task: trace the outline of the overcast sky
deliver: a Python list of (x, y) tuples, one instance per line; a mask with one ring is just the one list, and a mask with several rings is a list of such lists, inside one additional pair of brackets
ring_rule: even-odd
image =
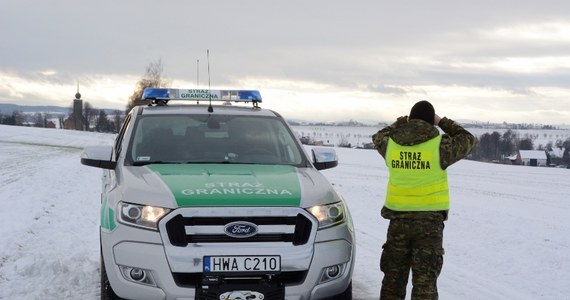
[(178, 88), (207, 88), (206, 50), (210, 51), (211, 88), (259, 89), (264, 99), (262, 106), (280, 111), (285, 118), (323, 121), (352, 119), (356, 120), (391, 121), (401, 115), (407, 115), (414, 102), (425, 99), (433, 103), (438, 114), (453, 119), (519, 123), (570, 124), (570, 0), (467, 1), (447, 0), (412, 1), (264, 0), (182, 0), (160, 1), (136, 0), (1, 0), (0, 6), (0, 102), (29, 105), (43, 104), (70, 106), (79, 80), (82, 98), (97, 108), (123, 108), (149, 63), (162, 60), (165, 78)]

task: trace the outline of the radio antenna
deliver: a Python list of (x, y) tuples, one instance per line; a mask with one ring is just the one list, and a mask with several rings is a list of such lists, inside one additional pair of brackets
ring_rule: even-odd
[(199, 58), (197, 61), (197, 84), (196, 88), (199, 88)]
[(210, 76), (210, 66), (209, 53), (209, 49), (207, 49), (207, 59), (208, 77), (208, 85), (209, 103), (208, 112), (213, 112), (213, 108), (211, 102), (212, 95), (211, 94)]

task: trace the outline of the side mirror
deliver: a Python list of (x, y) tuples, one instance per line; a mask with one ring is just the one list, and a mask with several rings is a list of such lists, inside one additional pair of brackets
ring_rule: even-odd
[(338, 158), (335, 150), (331, 148), (314, 148), (310, 151), (312, 151), (314, 165), (317, 170), (329, 169), (338, 166)]
[(112, 152), (113, 150), (112, 146), (88, 146), (84, 148), (81, 154), (81, 163), (84, 165), (106, 169), (115, 169), (117, 163), (111, 160), (112, 156)]

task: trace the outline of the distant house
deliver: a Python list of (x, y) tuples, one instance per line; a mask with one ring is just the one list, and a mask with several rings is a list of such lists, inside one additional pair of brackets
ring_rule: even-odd
[(547, 166), (547, 156), (545, 150), (519, 150), (516, 156), (512, 162), (515, 164), (529, 166)]

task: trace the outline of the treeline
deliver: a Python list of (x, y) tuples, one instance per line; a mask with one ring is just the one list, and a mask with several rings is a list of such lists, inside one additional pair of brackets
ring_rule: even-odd
[[(559, 139), (554, 142), (549, 142), (545, 145), (539, 145), (535, 149), (534, 141), (531, 137), (519, 138), (517, 132), (509, 129), (502, 134), (496, 131), (490, 133), (486, 133), (476, 138), (477, 144), (471, 155), (471, 159), (482, 161), (508, 161), (510, 157), (516, 155), (518, 150), (544, 150), (552, 163), (561, 163), (570, 164), (570, 138), (563, 140)], [(562, 157), (556, 157), (551, 154), (556, 147), (563, 152)]]
[(83, 117), (85, 119), (87, 126), (86, 130), (89, 131), (106, 132), (110, 132), (117, 133), (120, 129), (124, 120), (125, 116), (124, 112), (119, 110), (113, 110), (110, 115), (103, 109), (99, 109), (93, 108), (88, 102), (84, 102)]
[(5, 117), (1, 111), (0, 114), (0, 124), (22, 126), (26, 122), (27, 118), (25, 114), (21, 111), (13, 111), (11, 115), (6, 116)]
[(559, 127), (552, 125), (544, 124), (522, 123), (509, 123), (505, 122), (501, 123), (493, 123), (487, 122), (485, 123), (475, 122), (473, 123), (469, 123), (463, 124), (465, 128), (501, 129), (512, 129), (529, 130), (533, 129), (542, 130), (552, 130), (559, 129)]
[(0, 111), (0, 124), (7, 125), (21, 126), (38, 127), (44, 128), (45, 127), (50, 127), (50, 122), (54, 123), (54, 126), (56, 121), (63, 124), (63, 116), (59, 115), (54, 116), (54, 115), (47, 113), (35, 113), (31, 114), (22, 112), (24, 111), (15, 110), (9, 115), (5, 115)]
[[(0, 111), (0, 124), (5, 125), (23, 126), (45, 128), (65, 128), (66, 120), (72, 115), (71, 108), (69, 115), (55, 114), (39, 112), (33, 113), (27, 113), (17, 110), (13, 111), (12, 114), (4, 114)], [(119, 131), (121, 125), (124, 119), (124, 112), (115, 109), (111, 114), (107, 114), (106, 110), (93, 108), (87, 101), (84, 104), (82, 120), (86, 131), (109, 132), (115, 133)]]

